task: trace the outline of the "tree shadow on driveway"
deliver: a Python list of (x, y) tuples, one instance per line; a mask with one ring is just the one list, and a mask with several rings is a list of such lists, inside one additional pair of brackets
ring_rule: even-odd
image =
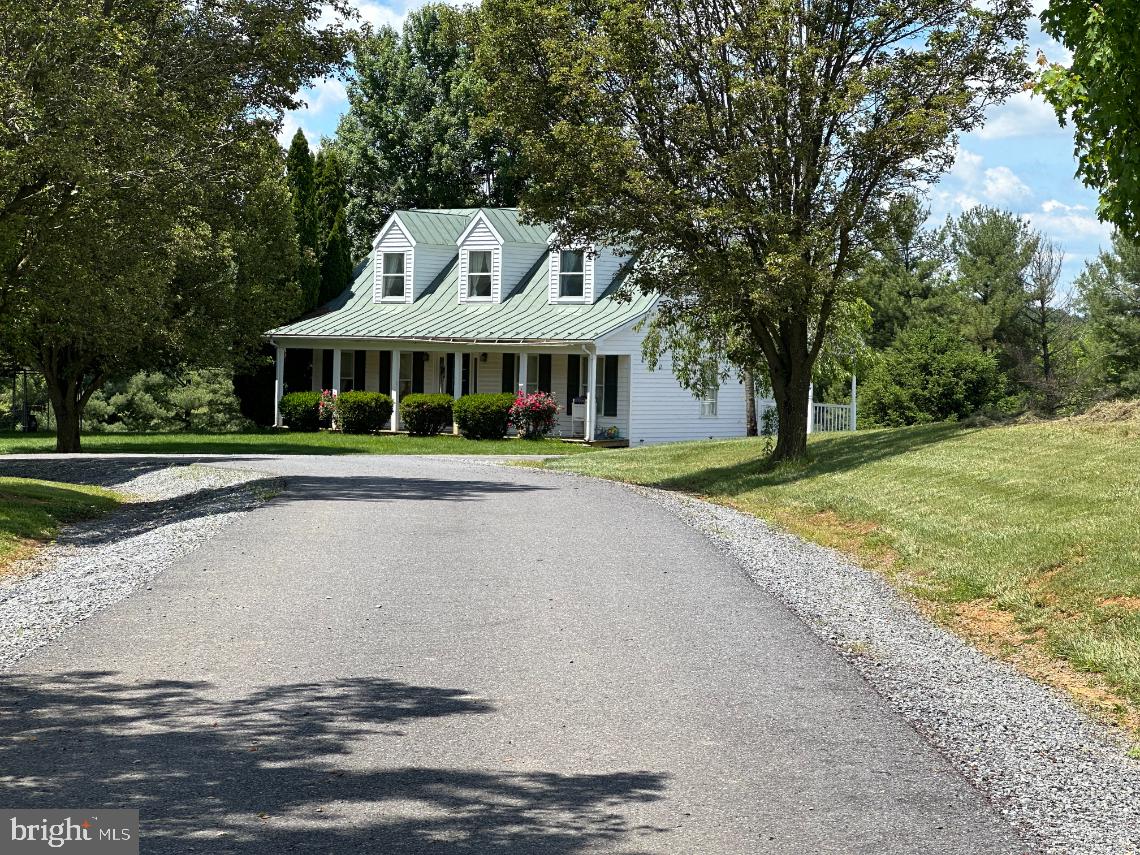
[(263, 478), (232, 485), (199, 489), (173, 498), (128, 503), (106, 516), (78, 524), (64, 531), (58, 538), (60, 543), (77, 546), (92, 546), (138, 535), (160, 527), (200, 517), (246, 509), (272, 497), (275, 502), (334, 501), (372, 502), (419, 501), (469, 502), (482, 500), (496, 495), (557, 489), (553, 487), (476, 479), (460, 480), (371, 476), (291, 476)]
[(281, 851), (408, 853), (578, 853), (602, 844), (619, 847), (633, 834), (650, 834), (658, 829), (630, 826), (622, 805), (660, 799), (666, 776), (648, 771), (588, 774), (410, 766), (406, 727), (417, 719), (484, 715), (494, 706), (459, 689), (413, 685), (385, 679), (362, 678), (271, 686), (236, 698), (205, 682), (158, 680), (133, 682), (111, 672), (4, 676), (0, 716), (0, 774), (10, 807), (126, 807), (141, 810), (143, 852), (275, 853)]

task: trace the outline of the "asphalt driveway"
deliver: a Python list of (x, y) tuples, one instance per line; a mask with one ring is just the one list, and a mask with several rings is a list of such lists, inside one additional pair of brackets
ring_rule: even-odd
[(515, 853), (996, 853), (1025, 851), (981, 797), (840, 658), (699, 535), (659, 507), (616, 485), (456, 461), (379, 457), (263, 458), (244, 464), (285, 476), (286, 490), (239, 520), (155, 581), (19, 663), (18, 674), (2, 676), (0, 767), (5, 807), (137, 807), (143, 818), (142, 852)]

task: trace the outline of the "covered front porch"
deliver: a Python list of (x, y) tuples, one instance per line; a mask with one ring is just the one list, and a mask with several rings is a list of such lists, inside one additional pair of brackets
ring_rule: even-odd
[(295, 342), (277, 339), (276, 344), (275, 424), (281, 425), (279, 401), (286, 392), (333, 390), (338, 393), (357, 390), (387, 393), (395, 402), (389, 430), (400, 431), (399, 402), (410, 393), (450, 394), (457, 399), (465, 394), (546, 391), (559, 401), (559, 417), (551, 436), (602, 441), (620, 440), (629, 437), (630, 363), (629, 355), (599, 353), (594, 344), (509, 346), (475, 342), (462, 344), (413, 341), (324, 340)]

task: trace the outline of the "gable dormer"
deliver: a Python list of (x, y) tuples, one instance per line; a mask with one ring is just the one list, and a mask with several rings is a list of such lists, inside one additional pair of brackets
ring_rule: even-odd
[(545, 238), (549, 231), (539, 227), (519, 224), (517, 211), (513, 209), (479, 209), (455, 243), (458, 248), (458, 299), (460, 303), (501, 303), (525, 277), (547, 249)]
[(603, 294), (612, 283), (623, 263), (623, 259), (607, 247), (562, 247), (555, 242), (550, 251), (549, 274), (549, 302), (555, 304), (592, 304)]
[(469, 213), (453, 211), (426, 211), (412, 210), (393, 213), (374, 241), (374, 264), (373, 301), (379, 303), (411, 303), (420, 297), (455, 256), (454, 239), (468, 221)]

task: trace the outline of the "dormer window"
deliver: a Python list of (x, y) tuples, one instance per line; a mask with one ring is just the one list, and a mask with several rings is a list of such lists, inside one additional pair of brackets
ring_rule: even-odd
[(405, 292), (405, 254), (401, 252), (384, 252), (382, 259), (382, 299), (403, 299)]
[(585, 266), (585, 252), (581, 250), (562, 250), (560, 256), (559, 287), (559, 298), (581, 298), (584, 294)]
[(492, 267), (493, 251), (489, 250), (469, 250), (468, 267), (467, 292), (468, 299), (490, 299), (492, 295)]

